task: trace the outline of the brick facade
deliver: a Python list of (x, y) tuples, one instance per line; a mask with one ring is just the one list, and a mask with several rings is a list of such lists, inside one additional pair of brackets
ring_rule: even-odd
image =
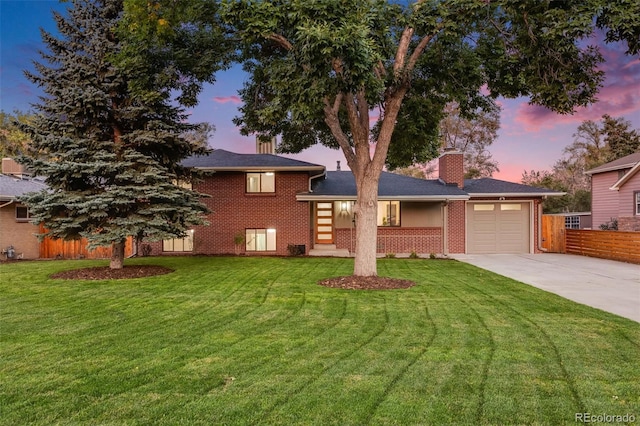
[(465, 201), (453, 201), (448, 204), (447, 209), (448, 249), (446, 254), (465, 253), (466, 230), (465, 226), (466, 222), (466, 218)]
[(636, 232), (640, 232), (640, 216), (629, 216), (625, 217), (618, 217), (618, 231)]
[[(443, 253), (442, 229), (437, 227), (378, 227), (377, 232), (377, 253), (382, 254), (406, 254), (414, 252), (418, 254), (439, 254)], [(355, 250), (355, 228), (339, 228), (335, 230), (336, 248), (341, 249), (346, 249), (353, 253)]]
[[(202, 200), (212, 212), (206, 217), (210, 225), (194, 227), (193, 242), (193, 254), (213, 255), (224, 254), (268, 255), (288, 255), (288, 244), (305, 245), (306, 253), (311, 247), (310, 231), (311, 225), (310, 203), (296, 201), (295, 194), (308, 188), (309, 174), (305, 172), (276, 172), (275, 181), (275, 193), (246, 193), (245, 173), (239, 172), (218, 172), (193, 185), (194, 190), (212, 197)], [(276, 229), (276, 251), (247, 251), (244, 243), (236, 245), (234, 241), (235, 236), (239, 234), (244, 236), (246, 229)], [(183, 252), (162, 252), (162, 242), (152, 243), (152, 254), (188, 254)]]

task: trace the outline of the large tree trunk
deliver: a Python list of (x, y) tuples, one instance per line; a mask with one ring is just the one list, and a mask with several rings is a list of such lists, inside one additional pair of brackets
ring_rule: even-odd
[(377, 223), (378, 191), (378, 180), (366, 179), (361, 182), (356, 182), (358, 188), (357, 201), (354, 207), (354, 211), (356, 215), (356, 253), (354, 267), (354, 275), (359, 276), (377, 276), (377, 270), (376, 258), (377, 250)]
[(122, 269), (124, 265), (124, 260), (125, 242), (121, 241), (112, 243), (112, 251), (110, 263), (110, 269)]

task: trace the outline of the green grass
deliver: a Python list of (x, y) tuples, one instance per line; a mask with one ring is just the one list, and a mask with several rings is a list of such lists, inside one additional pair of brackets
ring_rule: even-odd
[(94, 261), (26, 262), (0, 265), (0, 424), (165, 424), (240, 425), (271, 424), (346, 425), (534, 424), (547, 425), (575, 424), (575, 413), (634, 415), (640, 421), (640, 324), (578, 304), (500, 276), (452, 260), (379, 259), (378, 274), (414, 280), (419, 284), (409, 290), (353, 291), (324, 288), (315, 284), (319, 279), (352, 273), (352, 260), (312, 258), (145, 258), (126, 261), (130, 264), (158, 264), (176, 269), (172, 274), (145, 279), (110, 281), (68, 281), (49, 279), (49, 275), (60, 270), (106, 264)]

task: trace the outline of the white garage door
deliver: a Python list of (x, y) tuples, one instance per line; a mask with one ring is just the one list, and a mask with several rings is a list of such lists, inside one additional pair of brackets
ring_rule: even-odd
[(514, 202), (479, 202), (467, 204), (467, 252), (479, 254), (484, 253), (530, 253), (530, 204)]

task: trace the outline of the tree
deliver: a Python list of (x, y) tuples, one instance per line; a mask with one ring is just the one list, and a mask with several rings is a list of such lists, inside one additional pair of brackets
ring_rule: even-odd
[[(239, 46), (250, 78), (241, 92), (244, 104), (237, 122), (245, 133), (282, 134), (283, 150), (297, 152), (318, 142), (341, 149), (356, 180), (357, 200), (354, 210), (357, 216), (355, 275), (376, 276), (376, 220), (378, 180), (386, 162), (398, 167), (421, 162), (437, 153), (438, 126), (446, 103), (457, 101), (463, 113), (487, 107), (494, 96), (530, 96), (532, 102), (565, 114), (592, 101), (602, 78), (596, 66), (602, 59), (595, 47), (582, 47), (578, 42), (592, 34), (595, 9), (591, 10), (581, 2), (484, 1), (480, 0), (422, 1), (395, 3), (379, 0), (343, 0), (266, 2), (238, 0), (225, 2), (222, 13), (228, 23), (236, 28)], [(370, 119), (379, 114), (375, 125), (370, 127)]]
[(464, 154), (464, 162), (465, 178), (472, 179), (484, 177), (490, 177), (499, 170), (497, 161), (493, 160), (488, 148), (496, 138), (500, 125), (500, 108), (495, 104), (484, 110), (475, 111), (466, 116), (462, 115), (458, 105), (453, 103), (446, 106), (445, 111), (446, 115), (440, 123), (440, 134), (443, 148), (452, 148)]
[(20, 130), (17, 123), (28, 124), (34, 120), (34, 115), (15, 110), (12, 115), (0, 110), (0, 155), (3, 157), (16, 157), (26, 151), (29, 144), (29, 138), (27, 134)]
[(640, 148), (640, 136), (637, 130), (630, 129), (630, 122), (621, 118), (613, 118), (608, 115), (604, 115), (600, 123), (589, 120), (583, 121), (578, 127), (572, 143), (564, 149), (562, 158), (556, 161), (551, 172), (547, 171), (533, 171), (524, 173), (522, 183), (567, 192), (566, 196), (545, 200), (544, 205), (545, 212), (552, 213), (575, 211), (587, 211), (591, 209), (590, 195), (591, 183), (586, 171), (635, 152)]
[(630, 129), (631, 123), (623, 118), (613, 118), (608, 115), (602, 116), (603, 126), (602, 131), (605, 136), (604, 141), (608, 148), (609, 154), (607, 161), (613, 161), (619, 158), (632, 154), (640, 149), (640, 132), (634, 129)]
[[(46, 176), (47, 190), (26, 195), (22, 199), (30, 208), (33, 221), (43, 223), (47, 231), (40, 236), (67, 239), (88, 238), (90, 248), (108, 245), (112, 247), (111, 268), (123, 268), (124, 244), (128, 236), (150, 240), (183, 237), (192, 225), (204, 223), (203, 215), (208, 210), (200, 201), (200, 194), (175, 183), (190, 180), (189, 173), (178, 164), (197, 149), (183, 135), (197, 128), (186, 123), (186, 116), (181, 108), (171, 104), (170, 93), (182, 83), (172, 79), (165, 66), (142, 49), (131, 50), (118, 35), (117, 29), (123, 14), (123, 0), (73, 0), (67, 18), (54, 12), (60, 38), (43, 31), (41, 36), (49, 51), (41, 53), (43, 62), (36, 63), (36, 73), (26, 73), (30, 80), (42, 87), (45, 94), (36, 106), (38, 113), (33, 122), (21, 127), (32, 138), (31, 155), (19, 159), (37, 174)], [(138, 58), (130, 58), (129, 67), (116, 56), (124, 50)], [(142, 72), (146, 80), (141, 83), (133, 78)], [(132, 91), (133, 82), (139, 85)], [(146, 63), (140, 56), (148, 57)]]

